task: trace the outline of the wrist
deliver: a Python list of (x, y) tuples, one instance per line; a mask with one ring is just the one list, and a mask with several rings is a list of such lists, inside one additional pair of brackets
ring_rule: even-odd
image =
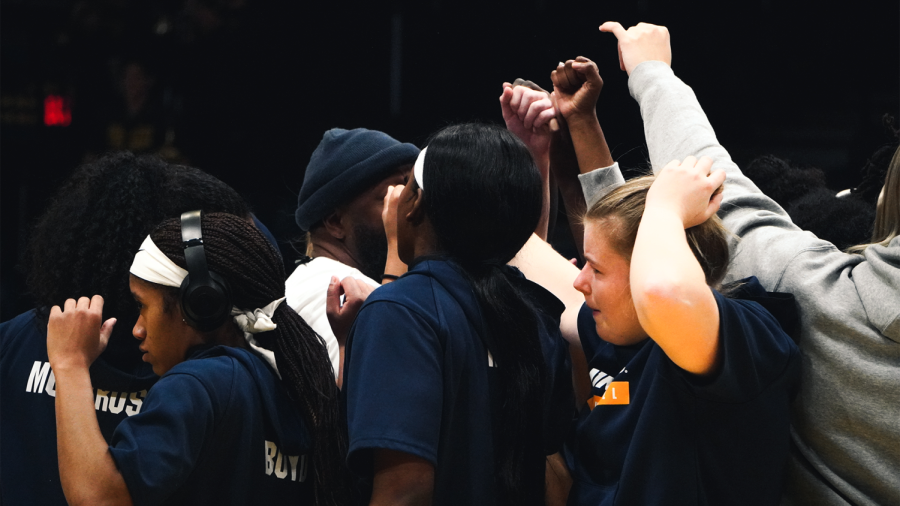
[(659, 222), (668, 222), (673, 225), (678, 224), (682, 229), (686, 228), (685, 220), (682, 215), (680, 207), (674, 204), (659, 202), (647, 202), (642, 217), (642, 221), (646, 219), (653, 220)]
[(599, 123), (596, 111), (596, 106), (588, 110), (574, 109), (563, 115), (563, 116), (571, 131), (573, 124), (577, 127), (587, 123), (591, 123), (595, 122)]
[(88, 373), (91, 363), (84, 358), (74, 357), (67, 357), (63, 358), (59, 358), (49, 359), (51, 369), (56, 377), (58, 378), (62, 376), (75, 376)]

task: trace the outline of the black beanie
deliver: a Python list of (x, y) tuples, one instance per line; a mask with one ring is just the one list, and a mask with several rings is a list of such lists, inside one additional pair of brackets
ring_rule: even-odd
[(295, 221), (304, 232), (331, 213), (339, 206), (351, 200), (395, 171), (398, 166), (414, 163), (420, 150), (411, 143), (401, 143), (385, 133), (361, 128), (350, 130), (335, 128), (326, 132), (313, 154), (307, 167), (298, 199), (298, 207), (295, 213)]

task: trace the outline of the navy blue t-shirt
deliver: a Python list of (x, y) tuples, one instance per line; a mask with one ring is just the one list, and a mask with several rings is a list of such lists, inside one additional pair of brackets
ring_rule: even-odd
[[(423, 458), (435, 466), (433, 504), (480, 505), (496, 504), (492, 434), (491, 399), (492, 361), (479, 333), (485, 324), (472, 288), (457, 266), (447, 260), (427, 260), (417, 263), (405, 276), (373, 292), (360, 310), (347, 344), (343, 395), (349, 431), (349, 464), (354, 473), (363, 479), (364, 499), (371, 491), (373, 448), (396, 450)], [(544, 401), (544, 450), (547, 455), (559, 451), (574, 413), (568, 347), (559, 332), (559, 319), (563, 306), (554, 296), (521, 277), (521, 289), (538, 308), (541, 342), (548, 374)]]
[(188, 360), (179, 364), (163, 375), (147, 396), (141, 413), (122, 422), (113, 435), (110, 451), (125, 481), (135, 505), (204, 505), (312, 504), (312, 472), (309, 459), (310, 441), (302, 419), (276, 374), (262, 359), (249, 350), (217, 346), (195, 350)]
[[(714, 291), (720, 315), (721, 369), (711, 377), (698, 377), (676, 366), (651, 338), (634, 346), (615, 346), (600, 339), (590, 309), (584, 306), (578, 317), (579, 334), (590, 370), (594, 396), (579, 414), (572, 454), (567, 456), (574, 469), (569, 504), (598, 506), (659, 504), (674, 505), (773, 505), (779, 502), (789, 449), (789, 406), (799, 382), (799, 350), (772, 315), (755, 302), (727, 298)], [(765, 292), (754, 278), (747, 279), (742, 291), (765, 297)]]
[[(52, 505), (67, 505), (60, 483), (57, 455), (55, 404), (56, 381), (47, 356), (47, 323), (37, 317), (33, 309), (0, 325), (0, 447), (2, 451), (2, 464), (0, 468), (0, 500), (7, 505), (29, 504)], [(108, 443), (120, 422), (141, 412), (148, 391), (158, 378), (150, 369), (149, 364), (136, 362), (130, 374), (108, 364), (102, 355), (91, 365), (90, 374), (95, 396), (95, 408), (101, 432)]]

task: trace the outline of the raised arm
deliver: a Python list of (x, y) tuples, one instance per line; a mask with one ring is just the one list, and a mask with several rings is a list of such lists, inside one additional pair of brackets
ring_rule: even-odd
[[(720, 215), (725, 226), (736, 235), (729, 239), (733, 254), (733, 262), (727, 279), (738, 279), (751, 275), (756, 275), (767, 289), (777, 289), (787, 265), (800, 252), (811, 247), (819, 247), (828, 250), (827, 243), (799, 230), (780, 206), (760, 192), (752, 182), (744, 176), (718, 141), (715, 133), (692, 90), (673, 74), (671, 67), (671, 53), (668, 30), (664, 27), (642, 23), (625, 30), (619, 23), (607, 22), (600, 27), (601, 31), (613, 33), (618, 40), (621, 65), (629, 75), (629, 90), (640, 105), (653, 172), (658, 172), (671, 160), (691, 156), (712, 158), (714, 169), (723, 169), (727, 175)], [(829, 250), (833, 254), (842, 255), (836, 250)]]
[(552, 172), (562, 192), (568, 213), (567, 217), (579, 252), (583, 258), (583, 225), (580, 219), (592, 202), (582, 191), (578, 176), (600, 168), (611, 167), (614, 163), (597, 117), (596, 106), (603, 84), (595, 64), (587, 58), (581, 56), (558, 65), (551, 74), (554, 90), (552, 96), (561, 117), (559, 135), (552, 146), (554, 153), (571, 151), (575, 162), (563, 163), (564, 157), (557, 155), (552, 159), (561, 161), (551, 165)]
[(58, 457), (61, 484), (67, 501), (70, 505), (131, 505), (132, 501), (128, 488), (109, 451), (109, 447), (101, 434), (94, 405), (94, 396), (88, 368), (105, 348), (116, 319), (109, 319), (101, 325), (102, 318), (103, 298), (98, 295), (90, 299), (83, 297), (77, 301), (68, 299), (63, 310), (58, 305), (52, 308), (48, 324), (48, 356), (57, 382), (56, 407)]
[(721, 194), (711, 197), (725, 179), (724, 171), (710, 172), (712, 160), (705, 157), (698, 162), (691, 156), (682, 163), (674, 160), (660, 172), (649, 191), (632, 254), (630, 272), (630, 283), (633, 302), (641, 326), (675, 364), (689, 372), (700, 375), (711, 373), (716, 369), (719, 344), (719, 314), (717, 304), (710, 288), (707, 284), (704, 272), (688, 243), (685, 230), (705, 222), (718, 210)]
[(609, 167), (614, 163), (597, 116), (596, 108), (598, 99), (603, 86), (596, 64), (587, 58), (580, 56), (575, 59), (562, 63), (550, 74), (554, 87), (554, 97), (561, 116), (565, 119), (578, 160), (579, 169), (582, 174), (604, 167)]
[(509, 83), (503, 83), (503, 91), (500, 97), (501, 111), (508, 129), (526, 144), (534, 157), (542, 178), (543, 188), (543, 204), (541, 218), (535, 231), (542, 239), (546, 240), (548, 231), (550, 216), (549, 152), (551, 136), (550, 123), (557, 115), (549, 94), (523, 86), (514, 86)]

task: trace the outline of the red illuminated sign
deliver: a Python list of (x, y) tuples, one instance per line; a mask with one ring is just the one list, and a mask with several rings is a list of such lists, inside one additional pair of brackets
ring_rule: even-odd
[(45, 98), (44, 105), (44, 124), (47, 126), (69, 126), (71, 122), (71, 111), (68, 99), (58, 95), (50, 95)]

